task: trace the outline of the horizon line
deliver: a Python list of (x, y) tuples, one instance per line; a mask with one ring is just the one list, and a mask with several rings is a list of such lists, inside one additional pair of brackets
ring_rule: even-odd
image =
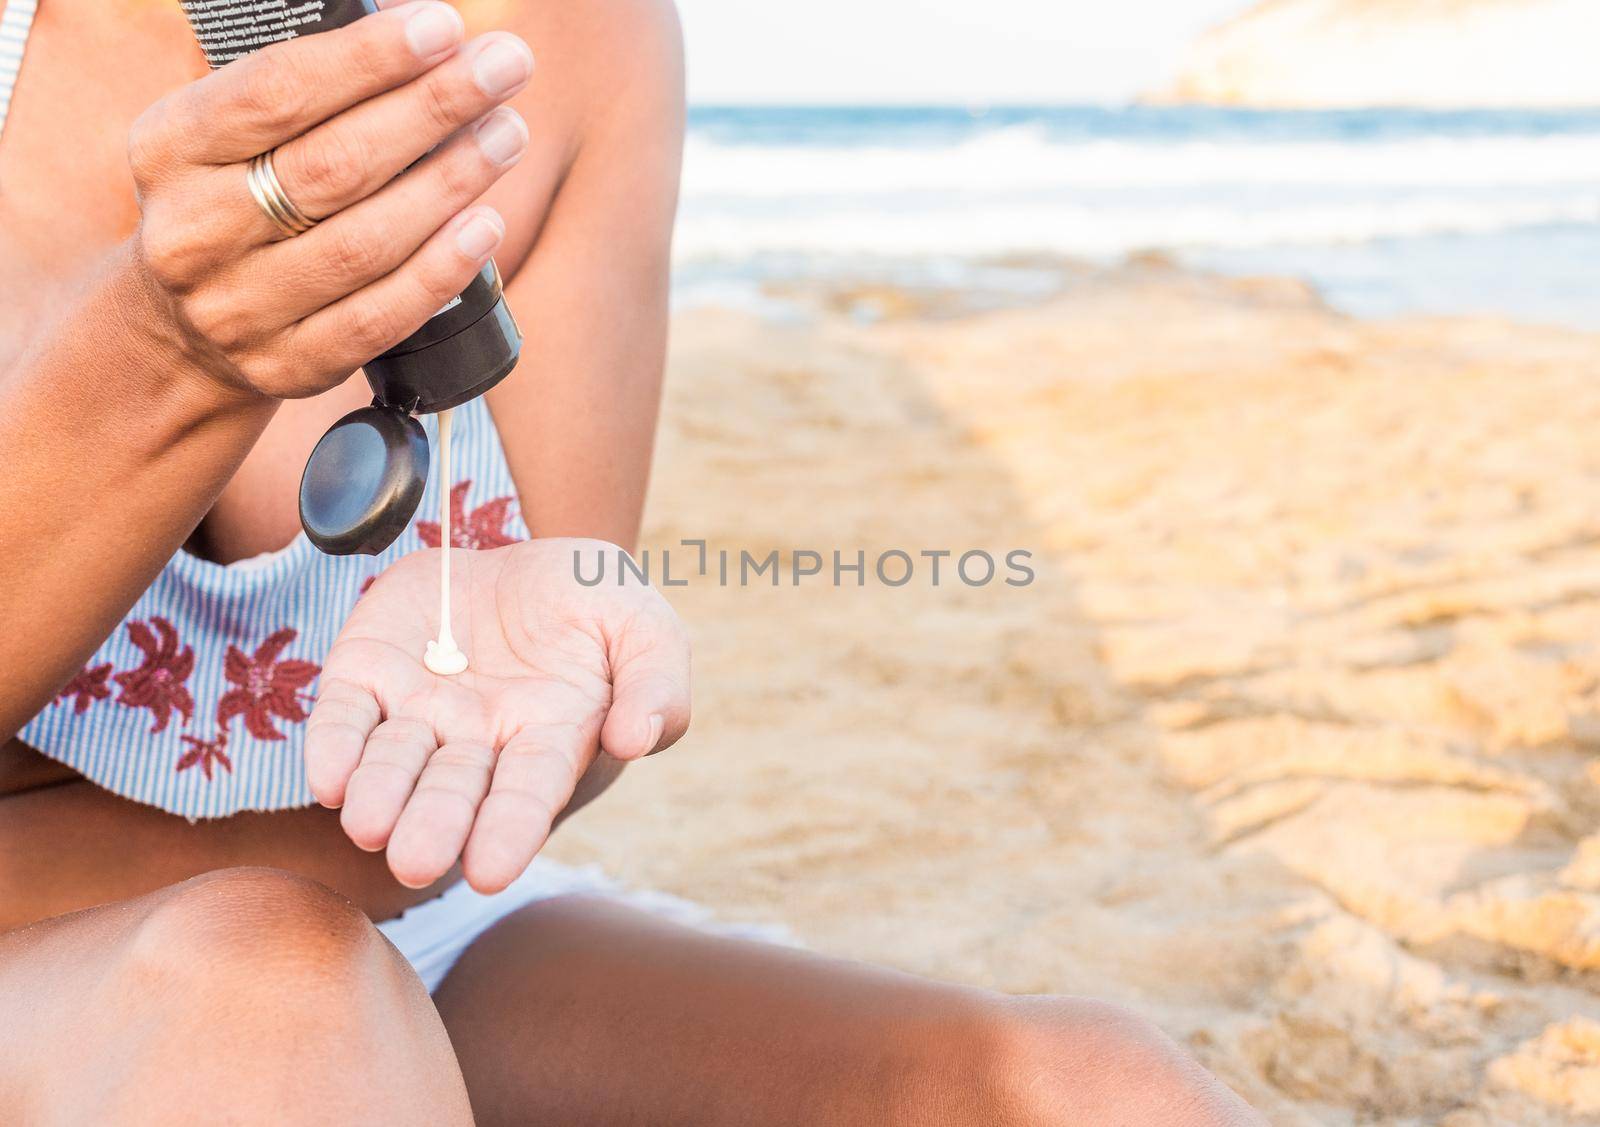
[(1097, 100), (985, 101), (904, 100), (888, 101), (785, 101), (763, 100), (744, 101), (719, 99), (690, 101), (688, 111), (766, 111), (931, 110), (961, 112), (977, 115), (1015, 110), (1196, 110), (1222, 112), (1291, 115), (1295, 114), (1318, 115), (1381, 113), (1400, 113), (1416, 115), (1519, 114), (1534, 116), (1600, 115), (1600, 104), (1575, 104), (1564, 106), (1485, 106), (1481, 105), (1435, 106), (1380, 105), (1311, 107), (1242, 105), (1197, 101)]

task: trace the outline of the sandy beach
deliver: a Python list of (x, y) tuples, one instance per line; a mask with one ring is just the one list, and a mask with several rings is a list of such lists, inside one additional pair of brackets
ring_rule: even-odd
[(687, 538), (747, 551), (1032, 550), (1033, 585), (883, 584), (720, 587), (711, 575), (668, 593), (695, 631), (698, 681), (694, 732), (672, 754), (634, 769), (613, 796), (560, 833), (550, 853), (705, 902), (725, 918), (783, 923), (814, 949), (1004, 990), (1092, 993), (1147, 1012), (1279, 1124), (1576, 1124), (1600, 1116), (1600, 832), (1600, 560), (1600, 337), (1488, 320), (1357, 321), (1332, 312), (1298, 283), (1189, 276), (1157, 261), (1079, 275), (1047, 305), (967, 315), (925, 295), (839, 294), (785, 324), (709, 309), (679, 315), (646, 542), (658, 551)]

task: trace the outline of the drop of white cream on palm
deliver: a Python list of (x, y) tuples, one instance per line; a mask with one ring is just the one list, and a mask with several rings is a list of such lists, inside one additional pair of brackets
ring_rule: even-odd
[(439, 637), (427, 643), (424, 663), (427, 669), (439, 676), (455, 676), (465, 671), (469, 664), (467, 655), (459, 649), (453, 637), (451, 626), (451, 588), (450, 565), (452, 531), (450, 521), (452, 409), (439, 412), (439, 477), (441, 564), (441, 602)]

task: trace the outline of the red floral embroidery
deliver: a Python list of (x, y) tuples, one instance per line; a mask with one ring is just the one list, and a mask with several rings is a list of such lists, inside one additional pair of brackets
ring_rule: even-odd
[[(467, 514), (464, 509), (472, 482), (464, 479), (451, 489), (450, 502), (451, 547), (470, 549), (488, 549), (506, 546), (518, 541), (507, 534), (504, 526), (510, 515), (511, 496), (494, 498)], [(436, 522), (419, 521), (416, 527), (420, 539), (429, 547), (441, 547), (440, 525)]]
[(251, 658), (230, 644), (224, 663), (225, 678), (236, 687), (223, 695), (217, 706), (217, 721), (225, 731), (234, 716), (244, 716), (246, 729), (258, 739), (278, 741), (287, 738), (273, 723), (274, 717), (297, 723), (306, 720), (309, 714), (302, 702), (300, 692), (320, 674), (320, 666), (305, 660), (278, 660), (278, 656), (299, 634), (293, 628), (284, 628), (272, 634), (260, 644)]
[(217, 764), (230, 773), (232, 769), (232, 763), (225, 751), (227, 740), (227, 732), (221, 732), (213, 739), (208, 741), (185, 735), (179, 738), (191, 749), (183, 753), (176, 766), (176, 772), (181, 773), (198, 765), (208, 781), (213, 780), (213, 765)]
[(108, 682), (113, 666), (108, 663), (92, 668), (85, 666), (61, 691), (55, 699), (60, 702), (73, 698), (74, 713), (81, 715), (95, 702), (109, 698), (110, 690)]
[(146, 656), (138, 668), (115, 674), (114, 680), (122, 688), (117, 703), (130, 707), (149, 709), (155, 718), (152, 734), (164, 731), (175, 708), (186, 721), (193, 716), (194, 702), (185, 683), (193, 671), (195, 660), (193, 648), (185, 646), (180, 650), (178, 633), (169, 621), (156, 615), (147, 622), (135, 621), (127, 623), (129, 639)]

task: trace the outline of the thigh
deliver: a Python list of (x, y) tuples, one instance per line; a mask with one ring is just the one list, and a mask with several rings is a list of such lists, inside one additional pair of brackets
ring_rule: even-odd
[[(570, 897), (534, 904), (498, 924), (468, 949), (433, 997), (457, 1050), (478, 1123), (761, 1125), (906, 1122), (905, 1109), (926, 1093), (932, 1070), (969, 1071), (982, 1084), (978, 1061), (958, 1059), (987, 1000), (979, 993), (770, 945), (708, 935), (602, 899)], [(917, 1121), (955, 1124), (980, 1121), (948, 1106), (941, 1116)]]
[(565, 898), (532, 905), (497, 925), (470, 947), (434, 996), (455, 1045), (478, 1124), (784, 1125), (936, 1125), (942, 1127), (1138, 1124), (1142, 1127), (1261, 1124), (1259, 1117), (1150, 1023), (1123, 1009), (1085, 999), (1005, 997), (779, 947), (707, 935), (604, 900)]

